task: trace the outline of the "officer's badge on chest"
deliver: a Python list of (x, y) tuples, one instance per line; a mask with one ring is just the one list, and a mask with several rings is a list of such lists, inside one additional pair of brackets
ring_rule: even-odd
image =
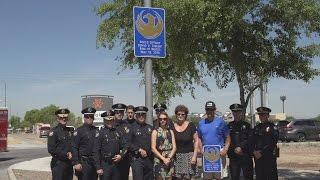
[(270, 127), (269, 126), (266, 128), (266, 132), (270, 132)]
[(151, 133), (152, 129), (151, 131), (151, 128), (148, 128), (148, 132)]
[(99, 136), (99, 132), (96, 132), (95, 137), (98, 137)]
[(77, 132), (76, 130), (73, 134), (73, 136), (77, 136)]
[(53, 136), (54, 132), (52, 130), (49, 134), (49, 136)]
[(124, 129), (126, 133), (127, 134), (128, 134), (130, 130), (129, 129), (128, 127), (124, 127)]

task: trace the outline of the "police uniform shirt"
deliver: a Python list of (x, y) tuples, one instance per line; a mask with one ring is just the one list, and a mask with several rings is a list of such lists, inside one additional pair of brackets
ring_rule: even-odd
[(90, 125), (86, 124), (84, 124), (76, 130), (73, 134), (72, 146), (73, 154), (73, 162), (74, 164), (78, 164), (80, 161), (81, 156), (85, 156), (88, 157), (92, 156), (94, 141), (96, 134), (98, 130), (95, 126)]
[(274, 151), (276, 147), (276, 145), (278, 141), (279, 133), (277, 127), (271, 122), (265, 122), (257, 125), (254, 129), (254, 150), (261, 150), (263, 156), (274, 156)]
[(114, 127), (110, 128), (106, 126), (100, 130), (96, 135), (97, 138), (95, 139), (94, 146), (94, 156), (95, 162), (97, 169), (102, 169), (101, 161), (103, 161), (105, 157), (106, 158), (111, 158), (118, 154), (120, 154), (122, 158), (126, 155), (128, 147), (128, 143), (127, 143), (126, 139), (121, 136), (119, 130), (118, 130)]
[(68, 152), (71, 152), (72, 149), (71, 144), (71, 135), (69, 131), (68, 132), (68, 128), (63, 125), (59, 123), (56, 127), (55, 127), (49, 132), (48, 141), (48, 151), (52, 156), (52, 157), (56, 158), (60, 160), (68, 160), (67, 155)]
[(235, 153), (234, 151), (236, 147), (240, 147), (242, 149), (243, 153), (248, 154), (250, 150), (249, 144), (252, 136), (252, 131), (249, 123), (244, 121), (233, 121), (228, 124), (230, 131), (231, 142), (230, 147), (228, 151), (228, 155), (229, 157), (233, 157), (237, 155)]
[(132, 127), (130, 133), (129, 132), (130, 142), (130, 149), (131, 153), (135, 156), (139, 155), (138, 151), (140, 148), (146, 151), (149, 157), (150, 157), (151, 153), (151, 140), (152, 126), (148, 124), (144, 123), (140, 124), (141, 123), (135, 123)]

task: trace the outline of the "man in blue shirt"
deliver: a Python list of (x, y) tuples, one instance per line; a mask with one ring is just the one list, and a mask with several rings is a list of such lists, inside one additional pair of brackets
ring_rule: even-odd
[(212, 178), (221, 179), (225, 177), (226, 177), (227, 172), (226, 163), (226, 155), (228, 151), (228, 149), (230, 145), (230, 140), (229, 129), (227, 125), (221, 117), (215, 115), (216, 106), (215, 106), (214, 102), (210, 101), (208, 101), (205, 105), (205, 109), (207, 117), (204, 119), (200, 120), (199, 124), (198, 125), (198, 137), (199, 135), (201, 149), (203, 149), (202, 146), (207, 145), (219, 145), (221, 146), (220, 155), (222, 162), (222, 172), (220, 173), (208, 172), (204, 172), (203, 175), (203, 179), (214, 179)]

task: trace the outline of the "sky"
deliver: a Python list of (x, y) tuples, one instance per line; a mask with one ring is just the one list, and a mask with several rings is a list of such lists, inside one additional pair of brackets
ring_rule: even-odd
[[(54, 104), (61, 107), (67, 107), (76, 114), (80, 116), (81, 106), (81, 96), (88, 94), (104, 94), (114, 96), (114, 103), (121, 103), (137, 105), (143, 105), (145, 101), (145, 88), (139, 84), (143, 75), (136, 70), (121, 70), (120, 63), (114, 59), (121, 54), (119, 46), (112, 50), (102, 48), (96, 49), (96, 39), (97, 27), (102, 19), (95, 15), (93, 9), (101, 1), (85, 0), (57, 0), (53, 1), (47, 0), (0, 0), (0, 9), (0, 106), (4, 106), (4, 87), (6, 83), (6, 90), (7, 105), (12, 115), (23, 117), (26, 111), (37, 108), (41, 108), (50, 104)], [(314, 117), (320, 114), (320, 99), (318, 94), (320, 90), (320, 78), (316, 78), (308, 84), (301, 81), (296, 81), (281, 79), (273, 79), (268, 85), (268, 106), (275, 112), (282, 112), (281, 94), (286, 96), (285, 107), (286, 114), (299, 118), (305, 118)], [(196, 99), (192, 98), (187, 91), (182, 97), (173, 98), (169, 107), (169, 113), (173, 113), (175, 106), (179, 104), (185, 104), (192, 112), (203, 113), (205, 101), (211, 100), (215, 102), (219, 111), (223, 112), (227, 111), (230, 104), (239, 102), (239, 91), (236, 83), (231, 83), (226, 89), (218, 90), (214, 79), (208, 79), (207, 83), (212, 90), (208, 92), (200, 87), (196, 88)], [(259, 107), (259, 91), (256, 95), (255, 106)], [(320, 67), (320, 59), (315, 57), (315, 67)], [(162, 59), (154, 59), (157, 61)]]

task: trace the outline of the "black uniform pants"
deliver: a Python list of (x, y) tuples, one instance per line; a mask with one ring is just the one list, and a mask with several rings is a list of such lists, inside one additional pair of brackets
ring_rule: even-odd
[[(102, 162), (103, 170), (103, 174), (104, 175), (100, 176), (100, 180), (119, 180), (122, 178), (120, 178), (122, 173), (123, 173), (121, 168), (120, 170), (119, 164), (114, 164), (107, 161), (103, 161), (105, 162)], [(121, 174), (120, 172), (121, 169)]]
[(239, 180), (240, 178), (240, 173), (242, 169), (243, 175), (243, 176), (245, 179), (246, 180), (252, 180), (253, 178), (253, 162), (252, 158), (248, 156), (249, 157), (240, 157), (230, 158), (230, 163), (229, 163), (231, 178), (231, 180)]
[(52, 180), (72, 180), (73, 178), (73, 169), (71, 161), (66, 160), (66, 161), (59, 160), (55, 158), (52, 158), (50, 165), (51, 167), (52, 176)]
[(126, 157), (119, 162), (119, 166), (121, 170), (120, 179), (123, 180), (128, 180), (129, 173), (131, 160), (130, 159), (128, 156), (124, 156)]
[(278, 180), (278, 176), (277, 167), (276, 157), (266, 157), (262, 156), (261, 158), (257, 160), (255, 158), (255, 165), (256, 179), (259, 180)]
[(133, 158), (133, 160), (131, 164), (133, 179), (136, 180), (152, 180), (154, 179), (153, 174), (153, 161), (148, 158)]
[(75, 173), (78, 178), (78, 180), (97, 180), (97, 175), (96, 170), (93, 159), (89, 158), (82, 158), (81, 161), (82, 168), (81, 172), (77, 171)]

